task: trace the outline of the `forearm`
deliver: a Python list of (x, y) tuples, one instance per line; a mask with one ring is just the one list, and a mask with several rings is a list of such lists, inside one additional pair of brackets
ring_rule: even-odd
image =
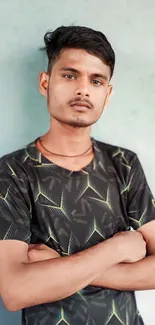
[[(111, 240), (97, 245), (79, 253), (68, 257), (62, 257), (30, 264), (26, 263), (22, 264), (20, 269), (15, 271), (11, 276), (10, 282), (12, 287), (10, 298), (12, 302), (11, 310), (18, 310), (27, 307), (62, 299), (71, 295), (88, 285), (97, 278), (101, 276), (101, 270), (105, 271), (121, 261), (119, 254), (115, 245), (115, 241), (117, 243), (116, 239), (111, 239)], [(116, 250), (114, 253), (113, 247), (115, 246)]]
[(113, 266), (100, 277), (91, 283), (92, 286), (97, 286), (109, 288), (117, 290), (126, 291), (144, 290), (155, 289), (155, 256), (151, 255), (153, 256), (149, 256), (142, 260), (135, 263), (129, 264), (122, 263)]

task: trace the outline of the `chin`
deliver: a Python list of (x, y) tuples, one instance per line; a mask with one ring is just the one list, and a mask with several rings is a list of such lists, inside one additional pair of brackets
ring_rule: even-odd
[(64, 120), (61, 116), (61, 118), (56, 117), (58, 118), (55, 117), (57, 120), (58, 121), (61, 123), (77, 128), (80, 128), (89, 127), (95, 123), (96, 123), (96, 120), (90, 120), (82, 118), (76, 118), (68, 119), (70, 118), (66, 119), (64, 117)]
[(72, 121), (74, 120), (70, 121), (66, 121), (66, 125), (67, 124), (73, 127), (75, 127), (79, 128), (77, 127), (81, 128), (84, 127), (82, 128), (86, 127), (89, 127), (93, 124), (94, 124), (94, 122), (92, 123), (91, 121), (79, 120)]

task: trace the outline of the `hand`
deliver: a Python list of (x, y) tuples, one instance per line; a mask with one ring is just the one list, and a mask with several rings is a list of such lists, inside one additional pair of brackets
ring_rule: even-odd
[(43, 244), (30, 244), (28, 250), (28, 259), (30, 263), (42, 261), (46, 260), (60, 257), (59, 253), (56, 251)]
[(121, 254), (123, 253), (123, 258), (122, 262), (129, 263), (133, 263), (138, 261), (142, 259), (146, 256), (146, 243), (141, 233), (137, 231), (124, 231), (126, 232), (121, 232), (114, 235), (114, 237), (117, 237), (118, 239), (118, 243), (120, 244)]

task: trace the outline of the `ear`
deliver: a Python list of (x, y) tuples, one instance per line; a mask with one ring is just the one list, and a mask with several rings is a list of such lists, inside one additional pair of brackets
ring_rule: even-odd
[(47, 72), (41, 72), (39, 76), (39, 88), (40, 92), (43, 96), (47, 97), (47, 92), (49, 80), (49, 76)]
[(113, 86), (112, 85), (108, 85), (108, 89), (106, 98), (105, 103), (105, 107), (107, 107), (109, 100), (109, 99), (111, 96), (113, 92)]

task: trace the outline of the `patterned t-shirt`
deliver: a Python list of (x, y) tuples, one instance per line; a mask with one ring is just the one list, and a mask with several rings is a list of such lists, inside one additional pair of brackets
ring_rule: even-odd
[[(0, 158), (0, 240), (15, 239), (30, 243), (43, 243), (56, 250), (63, 256), (73, 254), (95, 245), (111, 237), (118, 232), (127, 230), (131, 227), (135, 229), (155, 218), (155, 201), (152, 196), (140, 163), (135, 153), (131, 151), (97, 141), (92, 138), (95, 153), (94, 158), (90, 164), (79, 171), (70, 171), (51, 162), (38, 151), (34, 142), (22, 149)], [(48, 303), (27, 308), (22, 311), (22, 325), (28, 325), (115, 325), (142, 325), (143, 321), (137, 309), (134, 292), (121, 291), (98, 287), (89, 286), (60, 301)]]

